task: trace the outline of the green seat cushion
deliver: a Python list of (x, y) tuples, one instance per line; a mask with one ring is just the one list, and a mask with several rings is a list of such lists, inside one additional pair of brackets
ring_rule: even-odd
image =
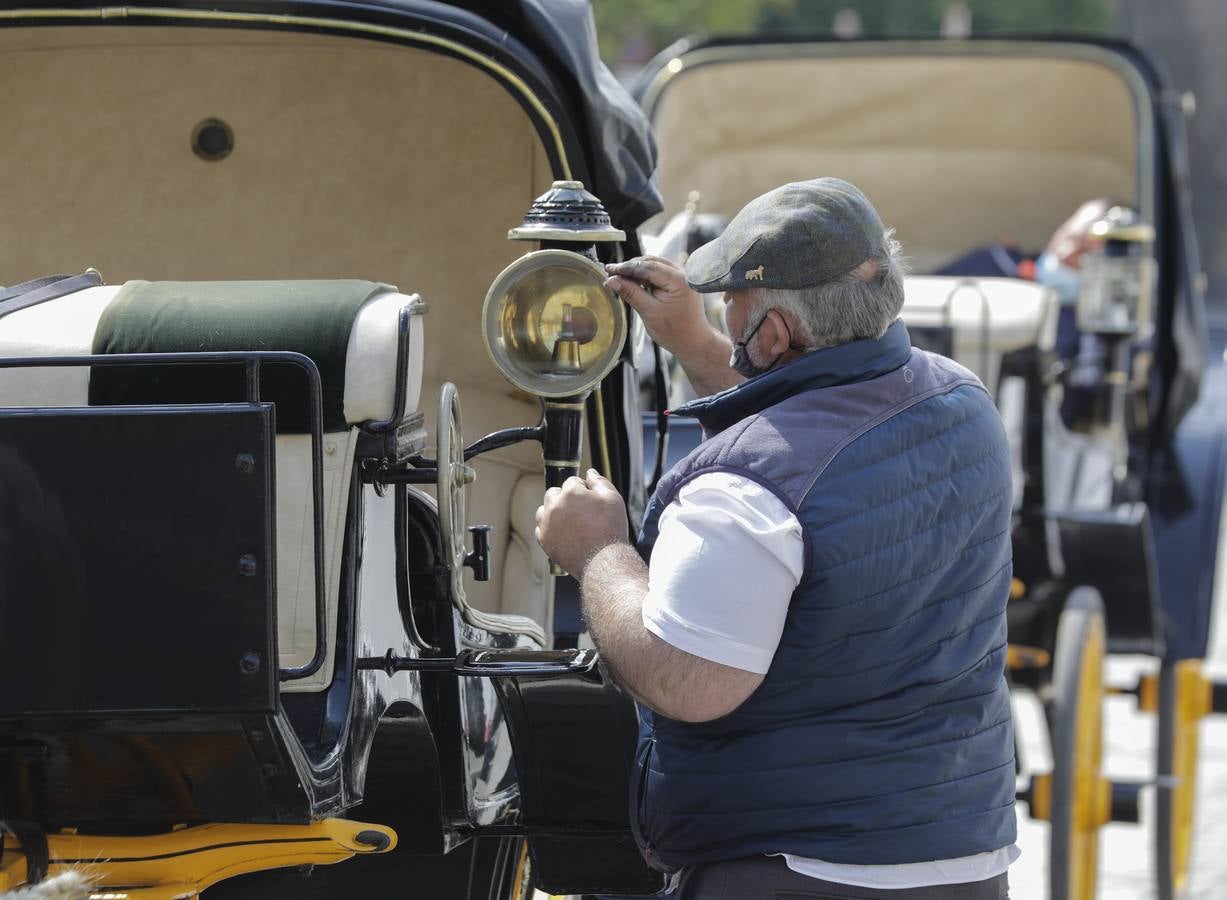
[[(343, 408), (346, 357), (351, 330), (359, 309), (373, 297), (396, 289), (386, 285), (360, 280), (313, 281), (127, 282), (102, 315), (93, 341), (94, 354), (229, 351), (293, 351), (313, 359), (321, 376), (324, 431), (337, 431), (347, 428)], [(243, 365), (123, 367), (119, 366), (94, 367), (90, 375), (89, 402), (93, 405), (241, 402), (246, 399), (246, 377)], [(310, 402), (306, 376), (300, 368), (285, 364), (265, 364), (261, 371), (261, 399), (275, 403), (278, 432), (302, 433), (310, 430)]]

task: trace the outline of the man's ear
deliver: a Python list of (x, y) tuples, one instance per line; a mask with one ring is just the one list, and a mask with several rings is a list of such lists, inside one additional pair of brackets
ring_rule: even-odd
[(764, 332), (763, 339), (766, 344), (766, 352), (769, 359), (777, 359), (790, 349), (791, 342), (789, 329), (791, 324), (785, 317), (786, 313), (774, 307), (767, 312), (765, 322), (762, 331)]

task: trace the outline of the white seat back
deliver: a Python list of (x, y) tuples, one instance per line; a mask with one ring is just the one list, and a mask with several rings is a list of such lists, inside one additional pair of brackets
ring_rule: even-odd
[(1032, 346), (1050, 350), (1054, 343), (1057, 313), (1057, 297), (1051, 290), (1034, 282), (1019, 279), (936, 276), (910, 276), (905, 279), (905, 302), (901, 316), (908, 325), (927, 327), (949, 326), (953, 332), (953, 358), (978, 376), (992, 395), (997, 397), (1002, 357), (1006, 353)]

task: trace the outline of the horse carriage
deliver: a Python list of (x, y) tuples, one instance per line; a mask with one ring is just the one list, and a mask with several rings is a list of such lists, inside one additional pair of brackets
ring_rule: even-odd
[[(862, 187), (901, 239), (916, 275), (906, 278), (903, 317), (916, 344), (956, 358), (978, 375), (996, 399), (1011, 441), (1015, 467), (1014, 576), (1009, 614), (1009, 678), (1044, 704), (1052, 771), (1032, 772), (1020, 752), (1019, 791), (1031, 817), (1050, 822), (1050, 895), (1057, 900), (1095, 897), (1099, 829), (1110, 820), (1139, 821), (1139, 784), (1109, 780), (1101, 744), (1105, 693), (1129, 693), (1158, 720), (1153, 829), (1158, 897), (1178, 897), (1187, 885), (1201, 717), (1227, 710), (1227, 690), (1204, 677), (1223, 493), (1227, 328), (1206, 318), (1190, 213), (1182, 124), (1191, 99), (1172, 93), (1153, 62), (1125, 44), (1035, 40), (778, 42), (724, 40), (676, 45), (659, 56), (636, 88), (657, 134), (665, 213), (645, 226), (645, 243), (677, 250), (685, 245), (688, 219), (702, 213), (730, 217), (748, 200), (782, 183), (835, 173)], [(1003, 240), (1038, 254), (1057, 225), (1081, 202), (1103, 196), (1119, 207), (1097, 224), (1100, 249), (1085, 257), (1078, 305), (1062, 309), (1055, 292), (1026, 278), (934, 274), (970, 249)], [(656, 446), (648, 481), (701, 439), (695, 422), (646, 414), (645, 441)], [(1135, 685), (1105, 685), (1106, 653), (1154, 656), (1158, 664)], [(1055, 347), (1059, 324), (1095, 350), (1064, 359)]]
[(201, 3), (0, 4), (0, 103), (10, 130), (0, 154), (0, 300), (0, 892), (80, 867), (105, 898), (389, 896), (526, 899), (535, 891), (652, 893), (661, 882), (641, 861), (629, 831), (628, 777), (637, 725), (634, 705), (607, 677), (564, 609), (568, 587), (534, 542), (534, 513), (546, 489), (584, 465), (602, 470), (630, 500), (628, 520), (643, 509), (641, 437), (632, 356), (643, 331), (604, 286), (603, 262), (637, 251), (635, 228), (658, 209), (652, 144), (642, 113), (598, 61), (589, 11), (581, 4), (523, 0), (475, 12), (426, 0)]

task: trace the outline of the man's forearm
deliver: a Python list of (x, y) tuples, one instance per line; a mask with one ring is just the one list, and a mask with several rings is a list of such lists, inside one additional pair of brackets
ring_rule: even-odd
[(614, 543), (603, 548), (585, 565), (581, 580), (583, 613), (591, 636), (616, 681), (641, 704), (667, 717), (680, 721), (701, 722), (725, 715), (741, 703), (762, 682), (762, 676), (697, 657), (668, 644), (646, 628), (643, 621), (643, 604), (649, 588), (648, 570), (633, 547), (625, 543)]
[(703, 340), (690, 347), (680, 348), (674, 353), (699, 397), (708, 396), (742, 383), (745, 379), (730, 366), (732, 344), (728, 337), (712, 328)]
[(648, 588), (648, 570), (636, 551), (628, 544), (613, 544), (599, 551), (585, 567), (581, 584), (582, 611), (588, 630), (606, 665), (613, 673), (616, 680), (640, 702), (652, 705), (645, 695), (646, 689), (636, 683), (641, 665), (635, 664), (647, 653), (645, 630), (642, 625), (642, 607)]

